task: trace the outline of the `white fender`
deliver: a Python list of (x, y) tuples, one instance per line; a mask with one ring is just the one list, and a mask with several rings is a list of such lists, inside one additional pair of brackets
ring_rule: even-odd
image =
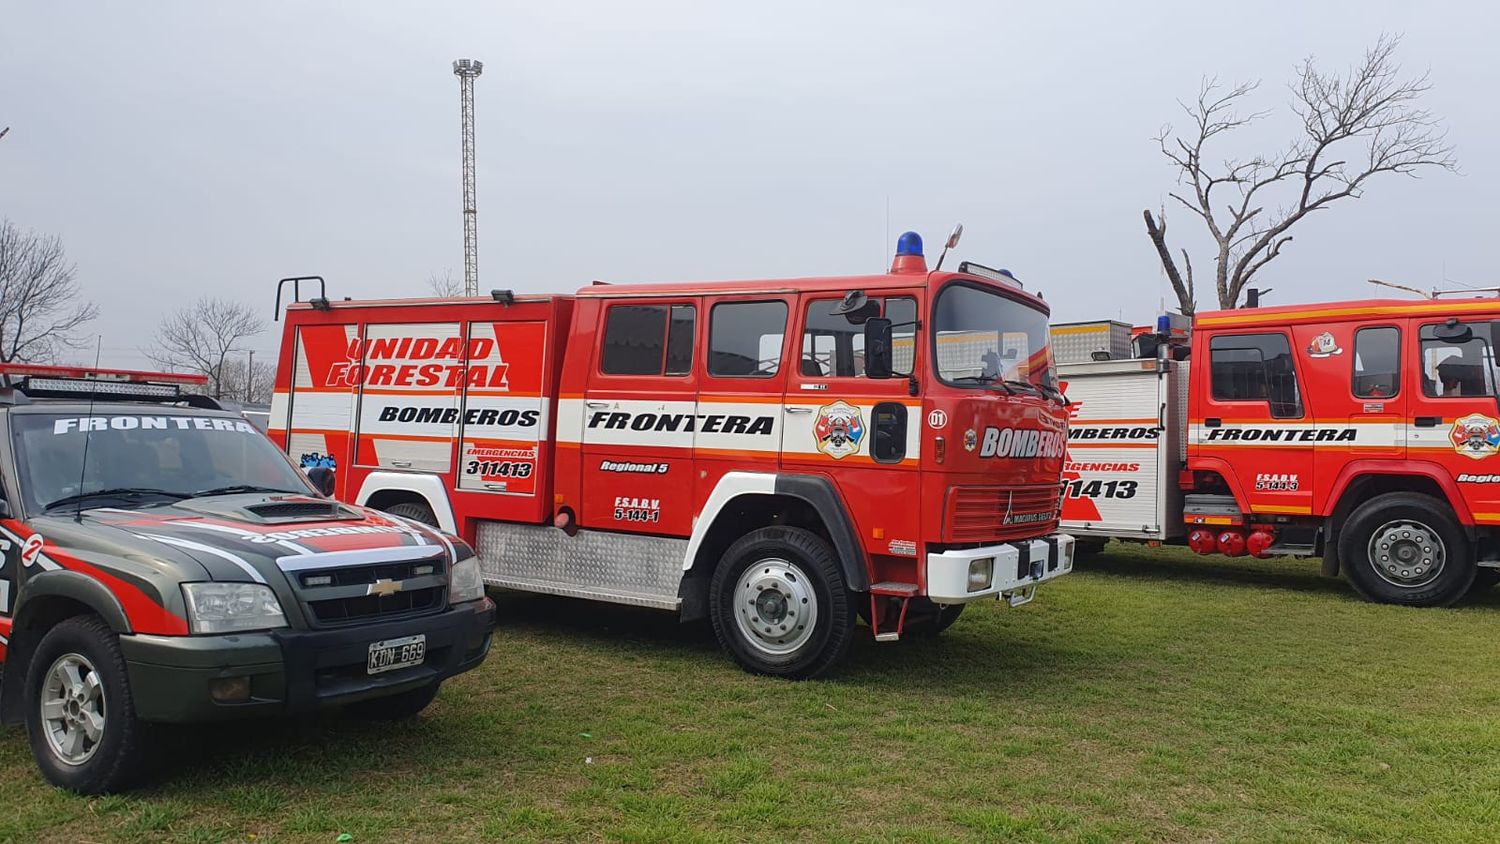
[(775, 493), (776, 474), (772, 473), (732, 472), (723, 475), (695, 519), (692, 533), (689, 539), (682, 567), (685, 572), (691, 568), (707, 531), (714, 523), (721, 510), (736, 497), (747, 494), (762, 494), (771, 495)]
[(450, 534), (457, 535), (457, 528), (451, 505), (443, 479), (435, 475), (412, 473), (375, 471), (366, 476), (354, 503), (364, 506), (374, 494), (384, 491), (402, 491), (414, 493), (425, 499), (435, 515), (440, 529)]

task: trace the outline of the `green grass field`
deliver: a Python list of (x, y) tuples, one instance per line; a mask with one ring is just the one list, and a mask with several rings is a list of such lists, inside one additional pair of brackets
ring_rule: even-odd
[(794, 684), (744, 675), (719, 653), (706, 626), (680, 626), (668, 615), (545, 598), (506, 595), (495, 649), (484, 668), (450, 683), (419, 722), (394, 727), (326, 721), (192, 730), (174, 767), (151, 789), (130, 795), (86, 800), (47, 787), (36, 773), (21, 730), (0, 732), (0, 839), (10, 841), (282, 841), (537, 840), (1019, 840), (1023, 841), (1494, 840), (1500, 835), (1500, 590), (1452, 610), (1411, 610), (1363, 603), (1340, 581), (1320, 580), (1312, 563), (1213, 559), (1130, 547), (1112, 549), (1020, 609), (975, 605), (943, 639), (879, 645), (860, 637), (845, 668), (829, 680)]

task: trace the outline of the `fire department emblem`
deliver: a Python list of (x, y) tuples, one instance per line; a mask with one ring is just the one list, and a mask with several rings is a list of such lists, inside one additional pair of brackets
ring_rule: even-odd
[(1458, 453), (1476, 460), (1482, 459), (1500, 452), (1500, 420), (1480, 414), (1472, 414), (1457, 419), (1450, 432), (1450, 440)]
[(1343, 349), (1339, 346), (1330, 332), (1323, 332), (1312, 340), (1307, 349), (1310, 358), (1324, 358), (1343, 354)]
[(964, 432), (963, 444), (966, 451), (972, 452), (977, 448), (978, 442), (978, 437), (975, 429), (971, 428)]
[(861, 410), (841, 400), (820, 408), (813, 430), (818, 450), (838, 460), (858, 452), (865, 435), (865, 430)]

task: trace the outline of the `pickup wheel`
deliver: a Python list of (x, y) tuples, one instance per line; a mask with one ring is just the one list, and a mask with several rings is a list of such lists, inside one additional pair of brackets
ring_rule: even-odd
[(419, 522), (435, 528), (439, 527), (438, 521), (432, 509), (426, 503), (412, 502), (403, 502), (384, 508), (384, 511), (393, 515)]
[(124, 790), (138, 783), (149, 771), (153, 757), (147, 726), (136, 719), (127, 670), (116, 634), (98, 616), (87, 615), (71, 617), (57, 624), (39, 641), (26, 673), (26, 726), (33, 755), (44, 777), (52, 784), (82, 794), (92, 795)]
[(433, 682), (427, 685), (385, 697), (375, 698), (348, 705), (344, 709), (345, 714), (353, 718), (365, 720), (388, 721), (408, 720), (416, 716), (432, 703), (439, 689), (441, 682)]
[(1476, 573), (1473, 548), (1446, 504), (1429, 496), (1397, 492), (1378, 496), (1355, 508), (1340, 534), (1339, 554), (1352, 584), (1368, 601), (1415, 606), (1449, 606), (1468, 592)]
[(851, 642), (856, 610), (831, 547), (814, 533), (798, 528), (768, 527), (752, 531), (730, 546), (715, 571), (710, 585), (712, 625), (719, 643), (743, 668), (755, 673), (797, 679), (813, 678), (826, 672), (844, 656)]

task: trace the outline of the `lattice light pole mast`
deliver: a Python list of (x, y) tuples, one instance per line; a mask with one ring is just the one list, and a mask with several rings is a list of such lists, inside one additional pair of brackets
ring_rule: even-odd
[(478, 296), (477, 255), (477, 219), (476, 196), (474, 107), (473, 87), (474, 81), (482, 73), (482, 61), (461, 59), (453, 62), (453, 73), (459, 78), (461, 95), (462, 169), (463, 216), (464, 226), (464, 278), (466, 296)]

